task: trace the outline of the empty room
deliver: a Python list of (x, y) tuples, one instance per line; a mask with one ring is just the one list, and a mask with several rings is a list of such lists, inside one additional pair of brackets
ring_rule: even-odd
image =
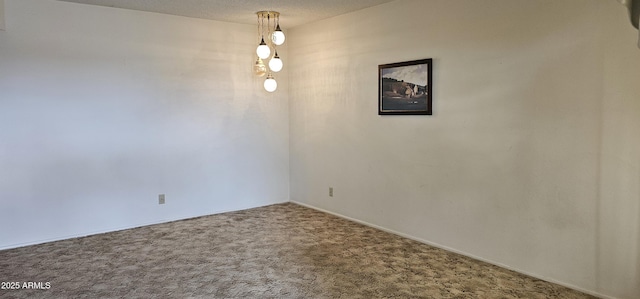
[(640, 293), (640, 0), (133, 0), (0, 0), (0, 298), (594, 298), (639, 299)]

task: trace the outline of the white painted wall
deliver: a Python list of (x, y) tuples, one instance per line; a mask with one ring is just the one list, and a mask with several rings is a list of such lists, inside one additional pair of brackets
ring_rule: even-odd
[[(402, 0), (295, 28), (290, 31), (290, 107), (291, 199), (378, 226), (542, 278), (596, 294), (620, 298), (640, 298), (640, 83), (640, 53), (635, 45), (637, 32), (629, 25), (625, 9), (615, 1), (587, 0), (466, 0), (444, 1)], [(377, 65), (424, 58), (434, 58), (434, 116), (377, 116)], [(334, 197), (328, 197), (328, 187), (334, 187)]]
[[(75, 236), (288, 201), (288, 107), (286, 71), (279, 75), (281, 92), (270, 94), (263, 91), (262, 82), (251, 74), (255, 47), (255, 26), (225, 23), (48, 0), (8, 0), (5, 4), (8, 31), (0, 32), (0, 229), (0, 249)], [(157, 197), (165, 192), (167, 204), (160, 206)], [(281, 48), (281, 56), (287, 60), (286, 48)]]
[[(640, 96), (640, 54), (635, 47), (636, 32), (628, 23), (625, 10), (613, 0), (475, 0), (437, 1), (403, 0), (291, 29), (287, 48), (279, 49), (292, 75), (280, 74), (279, 93), (267, 94), (251, 73), (255, 27), (46, 0), (7, 0), (5, 6), (8, 31), (0, 32), (0, 228), (0, 249), (10, 247), (286, 201), (291, 183), (291, 199), (370, 223), (524, 272), (591, 292), (619, 298), (640, 298)], [(377, 64), (434, 57), (434, 116), (377, 116)], [(157, 206), (157, 193), (167, 193), (167, 205)], [(328, 198), (328, 186), (335, 187), (335, 197)]]

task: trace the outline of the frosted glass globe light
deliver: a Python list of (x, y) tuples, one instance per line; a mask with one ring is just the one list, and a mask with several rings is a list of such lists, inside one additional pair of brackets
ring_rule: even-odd
[(254, 72), (257, 76), (261, 77), (265, 75), (266, 75), (267, 72), (266, 67), (263, 62), (261, 58), (258, 58), (254, 66)]
[(270, 73), (267, 77), (267, 78), (264, 83), (264, 87), (266, 91), (270, 92), (274, 92), (277, 88), (277, 83), (273, 76)]
[(280, 28), (279, 24), (278, 24), (276, 30), (273, 32), (272, 36), (272, 40), (275, 45), (282, 45), (285, 41), (285, 36), (283, 32)]
[(279, 72), (283, 67), (283, 63), (281, 59), (279, 57), (277, 53), (278, 52), (275, 52), (275, 56), (269, 61), (269, 67), (271, 71), (275, 72)]
[(266, 45), (263, 38), (262, 38), (260, 43), (256, 50), (256, 54), (262, 59), (265, 59), (269, 57), (271, 53), (270, 50), (269, 46)]

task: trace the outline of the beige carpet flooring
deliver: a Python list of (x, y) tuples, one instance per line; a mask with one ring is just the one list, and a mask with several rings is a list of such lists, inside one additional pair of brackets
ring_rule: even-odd
[(0, 290), (0, 298), (594, 298), (567, 288), (523, 275), (291, 203), (287, 203), (241, 211), (214, 215), (80, 238), (0, 251), (0, 281), (49, 283), (49, 289)]

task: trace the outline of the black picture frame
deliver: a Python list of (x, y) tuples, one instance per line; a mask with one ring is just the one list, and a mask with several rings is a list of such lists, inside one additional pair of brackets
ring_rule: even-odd
[(432, 58), (378, 65), (379, 88), (378, 115), (432, 115)]

